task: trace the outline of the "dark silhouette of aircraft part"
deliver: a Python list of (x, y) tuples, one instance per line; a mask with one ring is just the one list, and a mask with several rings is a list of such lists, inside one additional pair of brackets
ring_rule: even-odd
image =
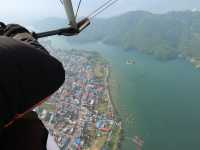
[(60, 0), (63, 5), (65, 9), (66, 14), (69, 22), (69, 27), (45, 32), (39, 33), (33, 33), (33, 35), (36, 39), (46, 37), (55, 35), (72, 36), (78, 35), (80, 33), (86, 28), (90, 25), (90, 20), (106, 10), (107, 9), (113, 5), (120, 0), (109, 0), (104, 3), (99, 7), (96, 9), (85, 18), (78, 22), (77, 21), (77, 17), (81, 4), (82, 0), (79, 0), (78, 6), (75, 14), (74, 11), (73, 6), (71, 0)]

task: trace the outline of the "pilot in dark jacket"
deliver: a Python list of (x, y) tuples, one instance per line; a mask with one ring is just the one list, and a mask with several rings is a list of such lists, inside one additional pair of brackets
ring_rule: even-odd
[(55, 58), (49, 54), (47, 50), (38, 43), (38, 42), (27, 29), (18, 25), (13, 24), (9, 25), (5, 25), (2, 23), (0, 23), (0, 150), (46, 150), (46, 145), (48, 134), (48, 132), (41, 121), (39, 120), (37, 114), (31, 110), (42, 103), (51, 95), (63, 84), (65, 77), (65, 72), (61, 63)]

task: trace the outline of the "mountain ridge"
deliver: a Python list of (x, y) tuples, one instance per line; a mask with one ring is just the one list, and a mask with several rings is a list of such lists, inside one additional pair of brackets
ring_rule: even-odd
[[(68, 41), (73, 42), (77, 42), (81, 43), (101, 41), (106, 44), (115, 45), (125, 49), (133, 49), (141, 51), (144, 53), (153, 55), (155, 57), (161, 60), (167, 60), (176, 58), (181, 55), (185, 57), (200, 57), (200, 11), (176, 11), (170, 12), (163, 14), (156, 14), (145, 11), (133, 11), (121, 15), (110, 18), (102, 19), (96, 19), (92, 21), (92, 25), (77, 37), (70, 38)], [(55, 18), (48, 22), (42, 24), (50, 26), (42, 28), (48, 29), (55, 28), (57, 23), (61, 27), (66, 25), (66, 21), (55, 21)], [(52, 26), (52, 22), (54, 22)]]

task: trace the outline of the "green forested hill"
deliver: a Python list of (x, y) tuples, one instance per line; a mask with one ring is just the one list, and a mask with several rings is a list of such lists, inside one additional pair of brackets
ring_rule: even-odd
[(92, 25), (84, 32), (78, 37), (73, 38), (72, 41), (77, 42), (86, 42), (101, 41), (107, 44), (116, 45), (126, 49), (133, 49), (141, 51), (148, 54), (151, 54), (157, 58), (163, 60), (176, 58), (180, 54), (191, 57), (200, 57), (200, 12), (185, 11), (179, 12), (171, 12), (164, 14), (153, 14), (148, 12), (140, 11), (134, 11), (136, 12), (131, 12), (115, 17), (107, 19), (99, 19), (93, 20)]

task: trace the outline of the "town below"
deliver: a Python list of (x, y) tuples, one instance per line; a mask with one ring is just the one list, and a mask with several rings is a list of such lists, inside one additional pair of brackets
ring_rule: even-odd
[[(118, 150), (122, 135), (122, 126), (119, 117), (118, 117), (111, 97), (109, 85), (109, 78), (110, 66), (104, 58), (98, 52), (93, 52), (74, 50), (63, 50), (59, 49), (57, 50), (52, 50), (53, 56), (58, 56), (60, 60), (63, 64), (66, 72), (66, 80), (62, 87), (44, 104), (36, 109), (37, 113), (48, 129), (50, 134), (53, 136), (58, 146), (62, 150), (110, 150)], [(52, 49), (49, 46), (48, 49)]]

